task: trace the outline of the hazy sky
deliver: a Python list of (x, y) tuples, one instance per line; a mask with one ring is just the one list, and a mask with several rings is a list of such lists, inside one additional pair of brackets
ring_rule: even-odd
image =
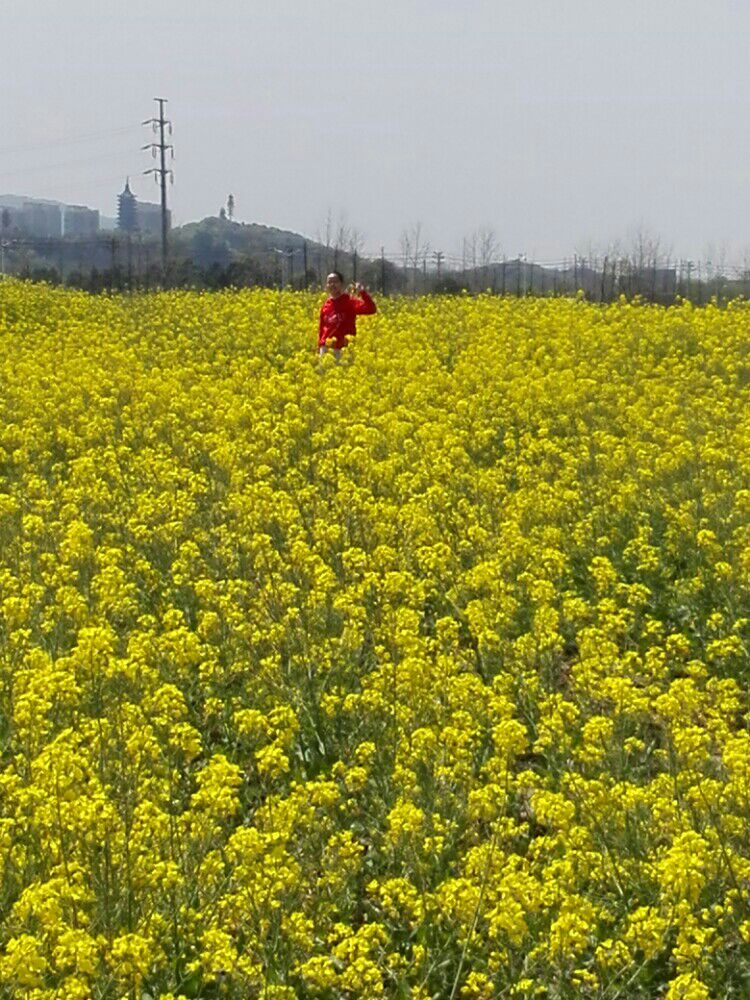
[(127, 172), (139, 197), (157, 201), (157, 187), (141, 173), (153, 163), (140, 146), (152, 137), (139, 123), (154, 113), (153, 96), (165, 96), (174, 125), (175, 183), (170, 192), (176, 223), (216, 214), (231, 190), (238, 218), (296, 230), (312, 237), (322, 228), (328, 209), (365, 233), (368, 248), (397, 249), (401, 230), (420, 220), (433, 248), (458, 254), (462, 236), (483, 225), (494, 227), (503, 251), (552, 261), (594, 243), (599, 248), (644, 226), (680, 255), (720, 255), (723, 246), (736, 261), (750, 250), (750, 2), (743, 0), (338, 0), (219, 0), (190, 9), (184, 0), (96, 0), (3, 0), (0, 9), (0, 191), (91, 205), (112, 216)]

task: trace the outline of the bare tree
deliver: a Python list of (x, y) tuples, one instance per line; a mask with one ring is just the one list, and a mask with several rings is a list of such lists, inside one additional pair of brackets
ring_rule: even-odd
[(319, 226), (316, 235), (316, 241), (320, 244), (324, 245), (326, 250), (325, 259), (325, 268), (327, 272), (330, 267), (330, 255), (331, 243), (333, 232), (333, 220), (331, 208), (329, 206), (323, 225)]
[(411, 258), (412, 247), (411, 236), (408, 230), (404, 229), (399, 238), (399, 243), (402, 261), (402, 266), (406, 269), (408, 268)]
[(462, 268), (464, 281), (466, 277), (467, 266), (471, 268), (470, 278), (468, 285), (474, 291), (477, 278), (477, 269), (480, 257), (480, 242), (479, 231), (475, 230), (467, 237), (463, 237), (461, 250)]
[(342, 252), (347, 249), (350, 241), (350, 228), (345, 222), (340, 220), (336, 229), (333, 243), (334, 251)]
[(347, 222), (345, 213), (340, 213), (335, 231), (333, 243), (334, 257), (334, 269), (341, 269), (341, 255), (346, 252), (350, 239), (351, 228)]
[(360, 256), (365, 244), (365, 234), (355, 227), (354, 227), (349, 230), (348, 245), (348, 250), (353, 256), (355, 253)]
[(631, 253), (638, 271), (642, 272), (659, 260), (661, 252), (661, 241), (659, 237), (651, 234), (641, 226), (634, 234)]
[(481, 226), (477, 232), (477, 240), (482, 281), (482, 288), (491, 285), (494, 289), (494, 277), (491, 273), (491, 268), (498, 255), (500, 249), (494, 229), (488, 226)]
[(617, 238), (605, 245), (599, 245), (591, 241), (576, 247), (574, 281), (589, 294), (604, 298), (619, 292), (629, 294), (645, 294), (652, 298), (658, 293), (663, 294), (667, 289), (669, 276), (667, 272), (671, 258), (671, 249), (663, 246), (661, 238), (642, 224), (629, 230), (624, 239)]
[(667, 257), (671, 255), (671, 248), (665, 248), (660, 237), (649, 231), (645, 226), (641, 225), (632, 233), (630, 240), (630, 253), (629, 258), (630, 268), (634, 278), (632, 291), (649, 294), (653, 297), (656, 291), (656, 281), (657, 271)]
[(352, 262), (352, 279), (355, 283), (358, 279), (358, 266), (362, 250), (365, 244), (365, 236), (358, 228), (352, 227), (349, 232), (348, 241), (348, 250), (351, 256)]
[(589, 295), (599, 294), (601, 287), (601, 278), (597, 273), (599, 256), (606, 256), (607, 251), (602, 251), (598, 244), (589, 239), (585, 244), (579, 243), (575, 246), (574, 267), (574, 282), (576, 286), (575, 291), (582, 290)]
[(400, 238), (400, 248), (402, 253), (405, 269), (412, 272), (412, 288), (416, 291), (417, 276), (421, 265), (430, 251), (430, 243), (424, 239), (422, 224), (419, 220), (409, 228), (402, 231)]
[(490, 227), (484, 226), (479, 228), (476, 235), (479, 253), (480, 266), (484, 269), (488, 268), (497, 256), (499, 250), (499, 246), (495, 231)]
[(728, 248), (726, 243), (722, 242), (714, 251), (712, 255), (713, 261), (713, 276), (715, 283), (712, 292), (719, 300), (724, 292), (727, 277), (728, 263)]
[[(613, 297), (617, 292), (622, 290), (621, 285), (623, 278), (623, 268), (622, 263), (623, 253), (622, 240), (616, 239), (607, 244), (605, 259), (608, 263), (609, 269), (609, 275), (605, 280), (604, 288), (609, 290), (609, 296)], [(606, 281), (610, 282), (607, 286)]]
[(412, 226), (412, 262), (416, 272), (422, 260), (430, 251), (430, 245), (429, 241), (425, 240), (422, 225), (419, 221)]
[(478, 237), (476, 231), (474, 231), (469, 238), (469, 248), (472, 270), (472, 271), (476, 273), (477, 265)]

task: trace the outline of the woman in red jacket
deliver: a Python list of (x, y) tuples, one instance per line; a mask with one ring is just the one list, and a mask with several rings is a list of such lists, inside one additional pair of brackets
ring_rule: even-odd
[(356, 297), (351, 296), (344, 291), (344, 280), (340, 272), (334, 271), (327, 276), (326, 286), (329, 296), (321, 308), (319, 324), (318, 351), (321, 356), (328, 348), (332, 349), (337, 361), (340, 357), (342, 348), (346, 346), (347, 340), (356, 334), (356, 316), (361, 315), (370, 315), (376, 313), (376, 305), (364, 287), (360, 283), (356, 287)]

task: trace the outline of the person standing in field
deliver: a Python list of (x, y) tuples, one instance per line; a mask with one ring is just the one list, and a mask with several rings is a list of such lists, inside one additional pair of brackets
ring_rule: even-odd
[(318, 353), (323, 356), (329, 348), (333, 350), (334, 355), (338, 361), (348, 340), (356, 334), (356, 316), (361, 315), (373, 315), (376, 311), (376, 305), (365, 288), (360, 284), (356, 284), (354, 296), (344, 292), (344, 280), (340, 272), (334, 271), (327, 276), (326, 285), (328, 296), (320, 311), (318, 345)]

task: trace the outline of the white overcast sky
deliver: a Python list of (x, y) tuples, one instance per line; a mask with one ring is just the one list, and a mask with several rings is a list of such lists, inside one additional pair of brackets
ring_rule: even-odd
[(480, 226), (493, 226), (503, 251), (551, 261), (590, 246), (602, 247), (645, 227), (678, 255), (750, 254), (750, 2), (746, 0), (331, 0), (222, 0), (190, 6), (183, 0), (65, 0), (1, 0), (0, 13), (0, 191), (90, 205), (112, 216), (126, 173), (140, 198), (157, 201), (157, 187), (142, 173), (152, 162), (139, 146), (151, 138), (139, 122), (154, 113), (153, 96), (165, 96), (174, 125), (175, 183), (170, 192), (177, 224), (217, 213), (231, 190), (239, 219), (284, 227), (315, 237), (329, 208), (365, 233), (368, 248), (397, 249), (401, 230), (420, 220), (433, 248), (457, 254), (463, 236)]

